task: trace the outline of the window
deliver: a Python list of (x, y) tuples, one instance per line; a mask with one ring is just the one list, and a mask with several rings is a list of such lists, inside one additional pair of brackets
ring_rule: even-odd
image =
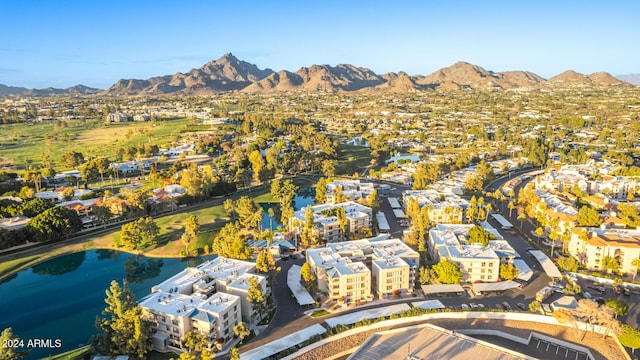
[(483, 280), (485, 280), (485, 275), (481, 275), (480, 279)]
[(493, 263), (492, 262), (488, 264), (489, 267), (493, 267)]
[(486, 266), (486, 262), (482, 262), (481, 266), (484, 267)]
[(228, 313), (226, 313), (223, 315), (223, 319), (227, 319), (228, 317)]
[(178, 321), (179, 320), (174, 320), (176, 319), (172, 320), (172, 324), (176, 326), (179, 324)]

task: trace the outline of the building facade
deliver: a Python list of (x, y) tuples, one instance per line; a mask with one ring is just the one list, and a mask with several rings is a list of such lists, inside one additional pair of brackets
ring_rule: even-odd
[(571, 238), (568, 245), (568, 252), (582, 264), (589, 269), (598, 270), (606, 270), (604, 265), (605, 257), (612, 258), (616, 260), (619, 266), (619, 271), (623, 273), (631, 273), (636, 271), (636, 267), (632, 264), (633, 260), (640, 258), (640, 230), (636, 229), (618, 229), (602, 227), (600, 228), (587, 228), (577, 227), (572, 230)]
[(196, 332), (205, 336), (210, 348), (223, 348), (230, 344), (234, 336), (233, 327), (242, 321), (253, 323), (257, 315), (247, 299), (248, 279), (254, 277), (263, 290), (264, 295), (269, 293), (265, 276), (249, 273), (255, 270), (255, 263), (219, 257), (213, 260), (194, 267), (187, 268), (163, 282), (152, 287), (152, 293), (143, 298), (139, 301), (145, 317), (154, 323), (152, 342), (154, 349), (161, 351), (182, 351), (182, 341), (187, 333)]
[[(372, 209), (366, 206), (350, 201), (336, 204), (325, 204), (312, 206), (314, 227), (314, 235), (320, 240), (326, 242), (337, 242), (345, 239), (349, 233), (359, 234), (363, 228), (371, 228), (372, 224)], [(295, 235), (299, 236), (302, 232), (306, 223), (306, 208), (302, 208), (294, 213), (294, 217), (292, 217), (290, 227)], [(345, 210), (347, 224), (347, 228), (345, 234), (341, 231), (338, 217), (335, 211), (340, 208)]]

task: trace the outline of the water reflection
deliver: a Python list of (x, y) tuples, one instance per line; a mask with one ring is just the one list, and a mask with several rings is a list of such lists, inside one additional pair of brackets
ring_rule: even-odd
[(85, 260), (86, 253), (84, 251), (52, 259), (32, 267), (32, 272), (39, 275), (56, 275), (54, 276), (65, 274), (73, 271), (79, 268)]
[(125, 279), (130, 283), (135, 283), (140, 284), (147, 280), (158, 276), (164, 263), (161, 259), (155, 259), (147, 258), (143, 259), (135, 258), (128, 258), (125, 264), (124, 263)]
[(100, 260), (117, 260), (118, 258), (122, 253), (118, 251), (106, 249), (98, 249), (97, 251), (96, 249), (97, 259)]

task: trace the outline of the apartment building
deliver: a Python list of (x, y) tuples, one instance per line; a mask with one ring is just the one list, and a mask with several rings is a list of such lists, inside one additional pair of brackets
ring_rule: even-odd
[(427, 190), (407, 190), (402, 193), (403, 205), (405, 212), (410, 200), (417, 201), (419, 208), (428, 207), (429, 218), (432, 222), (439, 223), (462, 223), (466, 222), (466, 211), (469, 206), (469, 202), (450, 191), (441, 191), (431, 189)]
[[(325, 204), (312, 206), (315, 235), (321, 240), (328, 242), (337, 242), (345, 239), (345, 235), (341, 232), (336, 210), (340, 208), (345, 210), (347, 222), (347, 228), (346, 233), (352, 233), (359, 234), (361, 229), (366, 227), (371, 229), (372, 223), (372, 209), (351, 201), (341, 203), (335, 204)], [(303, 208), (295, 212), (290, 225), (293, 233), (299, 236), (303, 230), (306, 222), (305, 214), (307, 208)]]
[(342, 299), (346, 302), (356, 301), (355, 302), (371, 300), (371, 271), (361, 262), (337, 262), (330, 268), (326, 270), (327, 280), (327, 288), (328, 296), (334, 300)]
[(604, 270), (603, 263), (605, 257), (610, 257), (616, 260), (619, 265), (619, 271), (625, 273), (635, 272), (636, 268), (632, 263), (634, 259), (640, 258), (640, 229), (630, 229), (608, 228), (603, 226), (599, 228), (591, 228), (577, 227), (573, 229), (571, 238), (568, 245), (568, 252), (582, 263), (585, 267), (595, 270)]
[(163, 282), (152, 287), (152, 293), (141, 299), (139, 303), (143, 309), (144, 316), (155, 323), (152, 341), (154, 349), (161, 351), (182, 351), (181, 343), (185, 335), (190, 332), (197, 332), (205, 335), (210, 347), (225, 348), (233, 338), (233, 327), (243, 320), (250, 323), (256, 319), (253, 309), (247, 299), (248, 279), (254, 276), (264, 293), (268, 292), (266, 277), (250, 272), (255, 270), (255, 263), (220, 257), (194, 267), (187, 268)]
[(428, 249), (433, 261), (439, 261), (445, 258), (457, 264), (463, 276), (463, 281), (472, 282), (476, 281), (493, 282), (498, 281), (501, 263), (512, 263), (519, 255), (501, 236), (489, 223), (484, 222), (479, 225), (495, 236), (496, 240), (490, 240), (488, 247), (477, 243), (468, 244), (468, 234), (470, 229), (476, 225), (470, 224), (438, 224), (429, 231), (429, 240)]
[(229, 342), (233, 337), (233, 327), (239, 324), (241, 317), (239, 296), (221, 293), (215, 293), (210, 298), (197, 297), (181, 294), (168, 294), (161, 292), (155, 292), (141, 300), (140, 304), (143, 308), (147, 318), (155, 322), (152, 338), (152, 346), (159, 351), (182, 351), (182, 341), (187, 333), (194, 332), (204, 335), (210, 348), (214, 348), (220, 339)]
[(415, 282), (415, 269), (412, 277), (410, 274), (412, 270), (408, 263), (400, 258), (396, 257), (389, 257), (391, 258), (372, 260), (372, 272), (374, 287), (375, 285), (374, 291), (380, 296), (388, 295), (396, 293), (398, 294), (413, 287), (412, 278)]
[(341, 179), (343, 180), (334, 180), (327, 184), (326, 198), (326, 202), (332, 204), (338, 202), (337, 194), (341, 197), (342, 202), (347, 201), (359, 201), (362, 199), (366, 199), (374, 190), (374, 183), (364, 183), (357, 180)]
[[(318, 288), (330, 296), (345, 296), (344, 291), (349, 291), (354, 289), (338, 287), (337, 285), (348, 284), (349, 278), (358, 277), (364, 282), (361, 277), (362, 273), (368, 273), (369, 293), (364, 294), (365, 298), (370, 298), (372, 290), (380, 297), (394, 293), (412, 293), (419, 264), (419, 254), (398, 239), (389, 239), (387, 234), (375, 238), (330, 244), (326, 247), (307, 250), (307, 261), (318, 280)], [(359, 264), (353, 268), (348, 264)], [(366, 269), (362, 268), (360, 264), (364, 265)], [(354, 269), (358, 269), (357, 276)]]

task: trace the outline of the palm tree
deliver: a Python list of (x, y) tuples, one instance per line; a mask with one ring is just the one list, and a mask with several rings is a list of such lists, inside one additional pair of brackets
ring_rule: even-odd
[(544, 236), (544, 231), (542, 227), (538, 227), (535, 231), (535, 233), (538, 237), (538, 246), (540, 246), (540, 238), (543, 234)]
[(488, 217), (492, 210), (493, 210), (493, 206), (490, 203), (485, 206), (486, 211), (485, 218), (485, 222), (488, 221)]
[(267, 211), (268, 214), (270, 218), (270, 230), (273, 230), (273, 220), (275, 216), (275, 214), (273, 208), (269, 207)]

